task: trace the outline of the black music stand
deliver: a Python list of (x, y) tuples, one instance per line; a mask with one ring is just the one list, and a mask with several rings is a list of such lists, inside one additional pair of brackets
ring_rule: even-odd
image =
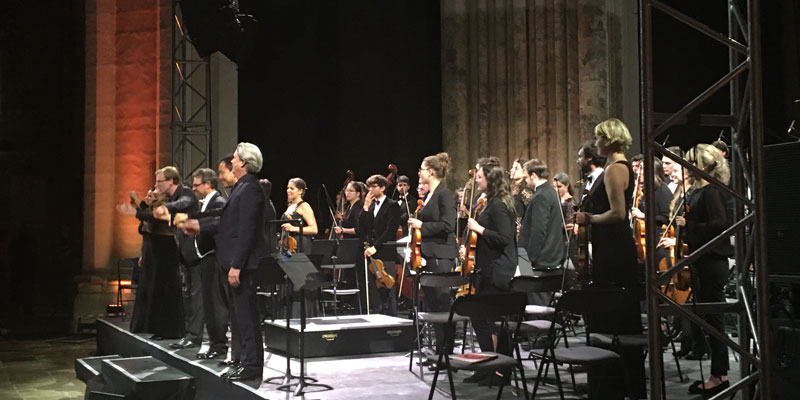
[[(285, 274), (294, 289), (299, 291), (301, 299), (299, 356), (300, 368), (300, 376), (291, 375), (289, 364), (291, 342), (289, 333), (291, 313), (287, 311), (287, 345), (286, 349), (287, 369), (285, 376), (269, 378), (266, 383), (279, 379), (284, 380), (277, 390), (289, 391), (293, 386), (297, 386), (293, 394), (297, 396), (303, 395), (306, 387), (314, 386), (332, 390), (331, 386), (317, 383), (316, 379), (305, 376), (304, 341), (304, 335), (306, 320), (305, 293), (306, 289), (317, 289), (323, 285), (318, 270), (305, 254), (299, 253), (273, 256), (274, 261)], [(291, 383), (292, 379), (297, 379), (297, 383)], [(273, 270), (270, 274), (277, 274)]]
[(336, 274), (337, 270), (348, 269), (353, 269), (356, 265), (359, 252), (359, 247), (362, 245), (360, 239), (348, 239), (318, 240), (312, 241), (312, 247), (309, 256), (321, 256), (320, 268), (333, 270), (333, 287), (334, 315), (338, 317), (337, 296), (337, 283)]

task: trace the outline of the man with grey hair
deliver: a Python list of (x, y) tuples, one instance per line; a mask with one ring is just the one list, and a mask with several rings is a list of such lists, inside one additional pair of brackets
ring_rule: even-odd
[(264, 235), (265, 219), (264, 212), (266, 199), (255, 174), (260, 171), (263, 161), (261, 153), (257, 146), (249, 143), (240, 143), (237, 147), (232, 160), (232, 171), (238, 180), (232, 190), (227, 205), (218, 211), (204, 213), (199, 219), (188, 219), (182, 224), (182, 228), (187, 234), (194, 235), (201, 233), (215, 233), (217, 255), (220, 267), (227, 272), (227, 278), (230, 295), (233, 348), (231, 367), (222, 377), (227, 380), (260, 380), (263, 373), (263, 339), (261, 335), (256, 296), (256, 273), (260, 259), (269, 255), (268, 247)]

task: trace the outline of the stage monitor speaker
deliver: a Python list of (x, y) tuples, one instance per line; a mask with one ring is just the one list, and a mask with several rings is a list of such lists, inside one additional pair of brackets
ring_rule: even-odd
[(766, 247), (769, 275), (800, 277), (800, 259), (795, 252), (800, 241), (800, 215), (796, 208), (800, 201), (800, 173), (796, 168), (796, 161), (800, 153), (800, 142), (764, 146), (764, 182), (755, 182), (754, 185), (763, 185), (765, 192)]

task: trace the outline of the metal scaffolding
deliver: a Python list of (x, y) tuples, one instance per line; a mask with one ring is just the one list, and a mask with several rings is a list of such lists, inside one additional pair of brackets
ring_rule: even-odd
[(172, 120), (171, 124), (172, 136), (172, 162), (180, 171), (183, 181), (189, 181), (192, 172), (198, 168), (210, 166), (212, 125), (211, 120), (211, 70), (209, 57), (203, 58), (198, 55), (185, 29), (179, 5), (180, 0), (173, 0), (172, 56)]
[[(763, 168), (763, 131), (761, 49), (759, 0), (729, 0), (727, 5), (728, 33), (722, 33), (658, 0), (639, 0), (642, 140), (645, 168), (652, 168), (654, 157), (672, 154), (660, 143), (669, 128), (686, 121), (688, 115), (715, 94), (728, 87), (730, 109), (728, 115), (700, 115), (700, 125), (728, 127), (731, 133), (732, 185), (727, 186), (683, 159), (675, 156), (675, 161), (725, 191), (735, 199), (734, 221), (730, 228), (662, 273), (657, 273), (655, 254), (658, 238), (655, 217), (655, 196), (646, 196), (646, 250), (650, 371), (650, 399), (657, 400), (665, 397), (660, 384), (664, 375), (660, 338), (662, 316), (670, 314), (683, 315), (739, 354), (741, 379), (713, 398), (721, 399), (741, 390), (745, 399), (771, 399), (769, 336), (768, 293), (765, 242), (764, 189), (760, 185)], [(727, 47), (729, 71), (711, 86), (698, 89), (698, 95), (674, 114), (656, 113), (653, 108), (654, 89), (653, 78), (653, 12), (663, 13)], [(729, 240), (732, 235), (735, 241), (735, 278), (737, 282), (737, 300), (733, 303), (699, 303), (695, 306), (678, 304), (660, 289), (668, 284), (673, 276), (694, 262), (718, 243)], [(735, 313), (739, 319), (738, 342), (731, 340), (726, 333), (713, 328), (700, 316), (708, 313)], [(647, 172), (645, 180), (645, 193), (655, 193), (654, 173)]]

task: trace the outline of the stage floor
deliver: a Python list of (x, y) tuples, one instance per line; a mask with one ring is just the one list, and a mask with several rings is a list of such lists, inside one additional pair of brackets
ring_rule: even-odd
[[(332, 390), (311, 393), (317, 388), (310, 388), (304, 399), (356, 399), (373, 400), (379, 395), (381, 400), (394, 399), (422, 399), (427, 398), (433, 373), (426, 370), (424, 380), (418, 377), (418, 366), (409, 373), (406, 353), (384, 353), (369, 355), (312, 358), (306, 360), (306, 375), (315, 378), (321, 383), (333, 386)], [(175, 340), (150, 341), (150, 334), (133, 334), (127, 331), (129, 324), (118, 319), (98, 320), (98, 349), (101, 354), (119, 354), (123, 356), (151, 355), (194, 376), (197, 381), (197, 399), (215, 398), (238, 399), (283, 399), (294, 398), (291, 394), (276, 390), (276, 385), (259, 382), (238, 382), (233, 384), (224, 382), (218, 376), (225, 368), (217, 366), (217, 360), (196, 360), (194, 356), (198, 349), (172, 350), (167, 346)], [(692, 362), (680, 360), (684, 375), (684, 383), (679, 382), (674, 359), (666, 353), (667, 398), (678, 399), (701, 398), (687, 394), (686, 389), (694, 380), (700, 379), (697, 361)], [(459, 371), (454, 376), (457, 398), (468, 400), (495, 399), (497, 389), (462, 383), (471, 372)], [(286, 365), (286, 358), (266, 351), (265, 356), (264, 378), (283, 375)], [(434, 399), (450, 399), (450, 394), (446, 374), (441, 373)], [(561, 368), (566, 398), (586, 398), (586, 395), (574, 395), (566, 368)], [(536, 398), (549, 399), (558, 398), (557, 390), (552, 383), (540, 388)], [(531, 390), (536, 371), (532, 361), (525, 361), (525, 373)], [(523, 398), (512, 389), (507, 387), (504, 391), (503, 398)], [(586, 383), (586, 373), (576, 373), (575, 377), (579, 387)], [(290, 366), (294, 374), (299, 374), (299, 363), (293, 359)], [(738, 365), (731, 356), (731, 369), (737, 369)], [(704, 371), (708, 371), (709, 361), (703, 361)], [(736, 371), (731, 371), (730, 379), (736, 380)]]

